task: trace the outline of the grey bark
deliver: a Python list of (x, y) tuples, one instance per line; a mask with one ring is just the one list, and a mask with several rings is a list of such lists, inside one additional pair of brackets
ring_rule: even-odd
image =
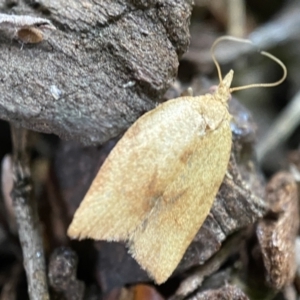
[(62, 138), (77, 140), (86, 145), (102, 144), (107, 140), (118, 135), (128, 128), (140, 115), (154, 107), (176, 76), (179, 58), (187, 49), (189, 42), (188, 26), (193, 0), (154, 0), (150, 1), (136, 0), (105, 0), (93, 2), (46, 0), (41, 3), (35, 1), (36, 11), (27, 6), (18, 5), (12, 10), (0, 6), (0, 13), (10, 13), (36, 16), (49, 19), (57, 28), (39, 44), (24, 45), (21, 50), (21, 45), (13, 39), (11, 32), (3, 30), (0, 36), (0, 118), (29, 129), (47, 133), (55, 133)]

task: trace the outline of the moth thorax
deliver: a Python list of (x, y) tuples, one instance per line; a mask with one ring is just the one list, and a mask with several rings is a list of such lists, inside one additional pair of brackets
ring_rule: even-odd
[(230, 97), (230, 91), (228, 87), (221, 83), (218, 87), (214, 95), (216, 99), (217, 100), (222, 103), (227, 103), (229, 101)]

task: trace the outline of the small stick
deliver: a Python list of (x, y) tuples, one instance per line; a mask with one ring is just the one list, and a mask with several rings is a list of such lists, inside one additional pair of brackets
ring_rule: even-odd
[(291, 135), (294, 131), (299, 125), (300, 121), (299, 117), (300, 111), (300, 90), (292, 99), (282, 112), (279, 115), (274, 122), (270, 127), (268, 131), (258, 144), (257, 147), (257, 157), (259, 162), (263, 162), (263, 161), (267, 154), (278, 147), (282, 146), (282, 145)]
[(15, 15), (1, 14), (0, 12), (0, 29), (18, 29), (26, 27), (34, 27), (51, 29), (55, 30), (56, 28), (55, 27), (48, 19), (31, 16), (25, 15)]
[(227, 0), (228, 10), (228, 26), (227, 30), (229, 35), (235, 36), (241, 38), (245, 36), (246, 30), (246, 5), (244, 0), (229, 0), (228, 2)]
[(23, 44), (34, 43), (39, 43), (44, 40), (47, 36), (44, 31), (51, 30), (56, 30), (55, 26), (48, 20), (43, 18), (36, 17), (24, 15), (14, 15), (0, 14), (0, 29), (14, 32), (13, 33), (13, 38), (17, 38), (18, 40), (22, 42), (22, 48)]
[(181, 281), (180, 285), (176, 292), (174, 296), (170, 297), (169, 300), (181, 299), (185, 298), (189, 294), (195, 291), (201, 286), (204, 279), (218, 270), (228, 257), (230, 255), (239, 251), (241, 249), (233, 245), (239, 245), (245, 236), (245, 231), (240, 232), (235, 234), (228, 239), (224, 244), (220, 250), (202, 265), (197, 267), (190, 273), (188, 277)]
[(14, 184), (12, 194), (13, 202), (18, 229), (19, 237), (23, 254), (23, 262), (27, 277), (28, 287), (28, 292), (30, 300), (49, 300), (45, 266), (45, 262), (42, 239), (39, 224), (37, 208), (37, 205), (32, 194), (32, 188), (29, 164), (29, 159), (26, 149), (27, 145), (27, 130), (15, 127), (11, 124), (11, 129), (13, 148), (13, 168)]

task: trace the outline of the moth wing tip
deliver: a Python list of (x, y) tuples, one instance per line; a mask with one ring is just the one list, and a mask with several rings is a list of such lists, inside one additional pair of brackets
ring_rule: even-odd
[(128, 248), (129, 247), (128, 251), (131, 256), (136, 260), (141, 268), (146, 271), (148, 275), (156, 284), (160, 285), (166, 282), (172, 274), (173, 272), (167, 274), (163, 274), (167, 272), (162, 272), (162, 266), (155, 266), (152, 264), (144, 263), (144, 262), (143, 258), (139, 257), (135, 249), (134, 242), (130, 240), (129, 240), (127, 244)]

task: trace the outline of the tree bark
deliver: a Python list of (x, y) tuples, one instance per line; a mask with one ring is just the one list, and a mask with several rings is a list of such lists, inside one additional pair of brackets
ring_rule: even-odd
[[(94, 145), (101, 144), (123, 132), (143, 113), (155, 107), (156, 103), (162, 96), (176, 76), (179, 58), (187, 49), (189, 42), (189, 32), (188, 28), (193, 0), (154, 0), (150, 1), (136, 0), (104, 0), (95, 2), (61, 1), (45, 1), (30, 6), (20, 4), (14, 7), (14, 14), (30, 15), (49, 19), (57, 28), (40, 43), (20, 45), (9, 30), (4, 30), (0, 37), (0, 118), (29, 129), (58, 135), (62, 138), (77, 140), (86, 145)], [(0, 9), (1, 13), (12, 13), (11, 9)]]

